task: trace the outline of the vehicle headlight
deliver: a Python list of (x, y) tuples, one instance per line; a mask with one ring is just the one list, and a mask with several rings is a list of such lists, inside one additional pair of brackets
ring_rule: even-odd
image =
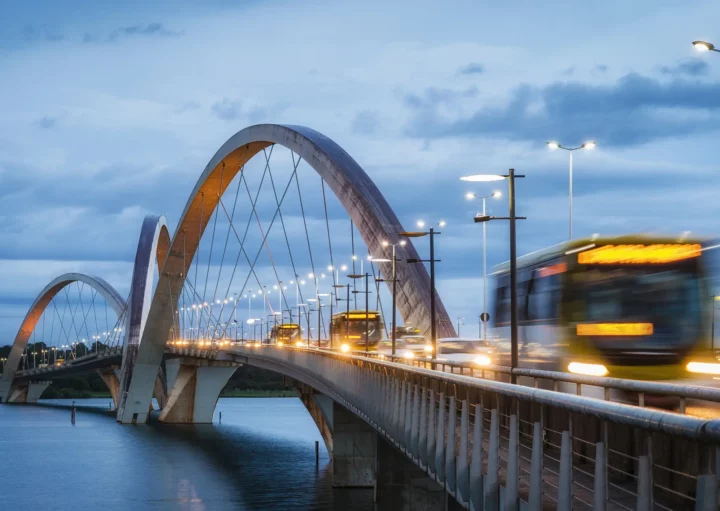
[(707, 374), (714, 375), (720, 375), (720, 363), (698, 362), (692, 361), (694, 362), (689, 362), (686, 366), (686, 371), (693, 373)]
[(303, 345), (304, 344), (300, 341), (298, 341), (295, 343), (296, 347), (302, 347)]
[(414, 358), (415, 354), (411, 351), (407, 350), (406, 349), (403, 353), (402, 357), (408, 359), (410, 359)]
[(259, 342), (255, 342), (254, 346), (256, 347), (260, 347), (261, 345), (261, 343)]
[(340, 348), (342, 352), (348, 352), (350, 351), (350, 347), (348, 344), (344, 343), (343, 343)]
[(279, 341), (278, 340), (277, 345), (280, 347), (284, 346), (284, 345), (283, 341)]
[(428, 344), (424, 346), (424, 351), (430, 353), (434, 352), (433, 351), (433, 346), (429, 344)]
[(475, 363), (479, 365), (484, 366), (491, 365), (492, 362), (490, 358), (486, 355), (478, 355), (474, 360)]
[(604, 376), (608, 374), (608, 370), (604, 365), (600, 364), (585, 363), (575, 362), (571, 362), (568, 366), (568, 370), (572, 373), (593, 376)]

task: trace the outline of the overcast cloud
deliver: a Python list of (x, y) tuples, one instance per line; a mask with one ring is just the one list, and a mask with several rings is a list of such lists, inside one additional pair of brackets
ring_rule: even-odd
[[(452, 317), (476, 318), (480, 308), (480, 231), (470, 220), (479, 205), (461, 200), (468, 188), (457, 179), (468, 173), (517, 169), (528, 177), (518, 184), (518, 213), (529, 217), (518, 229), (522, 253), (563, 241), (567, 231), (567, 154), (547, 151), (545, 142), (553, 138), (569, 146), (596, 139), (597, 150), (575, 154), (575, 231), (579, 236), (647, 231), (679, 234), (685, 230), (713, 237), (720, 212), (716, 139), (720, 130), (720, 57), (692, 52), (691, 40), (720, 38), (715, 21), (720, 15), (720, 5), (709, 0), (686, 3), (616, 0), (584, 6), (581, 17), (572, 0), (557, 0), (552, 7), (528, 0), (509, 4), (460, 0), (441, 7), (435, 2), (225, 1), (92, 2), (5, 2), (0, 9), (0, 273), (0, 345), (11, 342), (27, 307), (47, 281), (65, 271), (84, 271), (105, 277), (125, 293), (142, 217), (147, 214), (165, 214), (173, 228), (203, 167), (226, 139), (248, 125), (264, 122), (307, 125), (334, 139), (366, 169), (407, 227), (419, 218), (449, 222), (438, 242), (440, 290)], [(316, 253), (321, 252), (325, 219), (318, 185), (306, 168), (301, 177), (310, 228), (319, 232)], [(349, 224), (341, 206), (332, 197), (328, 211), (338, 259), (350, 259)], [(489, 225), (489, 263), (507, 259), (507, 226)], [(295, 243), (304, 241), (304, 228), (297, 208), (287, 216)], [(273, 214), (273, 198), (267, 195), (258, 204), (259, 218), (267, 226)], [(261, 154), (248, 173), (256, 185), (265, 165)], [(287, 154), (272, 165), (279, 179), (289, 167)], [(505, 199), (490, 204), (496, 213), (505, 213)], [(474, 191), (488, 194), (493, 188), (477, 186)]]

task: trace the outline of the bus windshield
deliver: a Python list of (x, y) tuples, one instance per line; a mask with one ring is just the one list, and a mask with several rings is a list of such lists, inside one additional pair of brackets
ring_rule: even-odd
[(283, 341), (287, 341), (292, 340), (299, 337), (300, 332), (300, 328), (296, 325), (291, 326), (287, 325), (285, 326), (277, 326), (275, 331), (277, 339)]
[[(631, 344), (651, 340), (653, 345), (659, 348), (676, 347), (695, 343), (702, 334), (701, 286), (696, 272), (690, 269), (642, 268), (589, 269), (581, 275), (580, 289), (585, 298), (585, 322), (609, 322), (648, 323), (652, 324), (652, 335), (637, 337)], [(627, 338), (623, 337), (623, 346), (628, 347)]]
[(378, 318), (366, 320), (367, 319), (354, 319), (349, 321), (349, 330), (348, 334), (351, 338), (357, 335), (359, 339), (364, 339), (366, 331), (366, 325), (368, 325), (368, 335), (370, 339), (375, 339), (380, 337), (380, 323)]

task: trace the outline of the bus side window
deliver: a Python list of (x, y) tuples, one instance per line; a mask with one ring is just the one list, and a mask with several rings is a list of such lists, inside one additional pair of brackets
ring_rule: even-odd
[(495, 325), (499, 325), (509, 322), (510, 308), (510, 301), (509, 288), (503, 278), (499, 283), (496, 289), (495, 310)]
[(528, 300), (528, 311), (530, 320), (551, 320), (558, 318), (558, 310), (560, 290), (559, 275), (553, 275), (539, 278), (536, 272), (531, 291)]

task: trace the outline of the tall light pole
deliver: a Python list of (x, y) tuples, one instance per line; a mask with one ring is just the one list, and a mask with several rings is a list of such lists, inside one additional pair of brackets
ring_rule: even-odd
[[(482, 330), (482, 338), (487, 340), (487, 324), (489, 317), (487, 313), (487, 247), (486, 224), (483, 223), (483, 297), (483, 312), (480, 316), (480, 322)], [(493, 198), (498, 199), (502, 197), (502, 193), (499, 191), (493, 191), (490, 195), (478, 197), (475, 193), (471, 192), (466, 193), (465, 197), (469, 200), (473, 200), (479, 197), (482, 201), (482, 215), (486, 215), (486, 200), (489, 198)]]
[(461, 337), (460, 330), (461, 325), (462, 323), (460, 322), (466, 318), (463, 317), (458, 317), (457, 320), (457, 333), (458, 337)]
[[(398, 233), (400, 236), (413, 237), (420, 237), (429, 236), (430, 240), (430, 259), (426, 260), (413, 258), (406, 259), (408, 264), (430, 262), (430, 305), (431, 327), (431, 340), (434, 358), (437, 353), (436, 318), (435, 279), (435, 262), (441, 262), (435, 259), (434, 246), (434, 237), (442, 233), (434, 230), (432, 226), (428, 231), (411, 231)], [(416, 223), (417, 227), (421, 229), (425, 227), (425, 222), (419, 219)], [(442, 228), (446, 226), (446, 222), (442, 220), (438, 222), (438, 226)], [(432, 369), (436, 366), (432, 363)]]
[(572, 224), (573, 202), (573, 152), (582, 149), (590, 150), (596, 147), (596, 143), (593, 141), (588, 141), (577, 147), (566, 147), (555, 141), (549, 141), (547, 144), (548, 148), (552, 150), (561, 149), (569, 152), (569, 239), (572, 239)]
[[(391, 291), (392, 295), (392, 316), (391, 353), (394, 357), (396, 353), (396, 331), (397, 327), (396, 320), (396, 294), (397, 290), (396, 286), (397, 282), (396, 271), (396, 265), (397, 261), (396, 254), (396, 247), (399, 246), (403, 247), (407, 244), (405, 240), (400, 240), (398, 243), (392, 244), (386, 241), (382, 241), (382, 246), (385, 247), (392, 246), (392, 287)], [(384, 259), (375, 259), (374, 257), (373, 262), (388, 262)], [(376, 279), (381, 282), (385, 279)]]
[[(483, 182), (496, 181), (506, 179), (508, 180), (508, 187), (509, 217), (494, 217), (486, 215), (477, 215), (473, 218), (475, 223), (481, 223), (493, 220), (509, 220), (510, 226), (510, 258), (511, 316), (511, 370), (518, 368), (518, 340), (517, 273), (516, 234), (516, 219), (525, 219), (525, 217), (516, 217), (515, 212), (515, 179), (526, 177), (523, 175), (516, 175), (514, 169), (510, 169), (508, 174), (500, 175), (486, 175), (482, 174), (463, 177), (460, 180), (474, 182)], [(511, 383), (517, 383), (517, 378), (513, 370), (511, 373)]]
[(708, 42), (704, 41), (693, 41), (692, 44), (697, 51), (702, 52), (720, 52), (713, 43)]

